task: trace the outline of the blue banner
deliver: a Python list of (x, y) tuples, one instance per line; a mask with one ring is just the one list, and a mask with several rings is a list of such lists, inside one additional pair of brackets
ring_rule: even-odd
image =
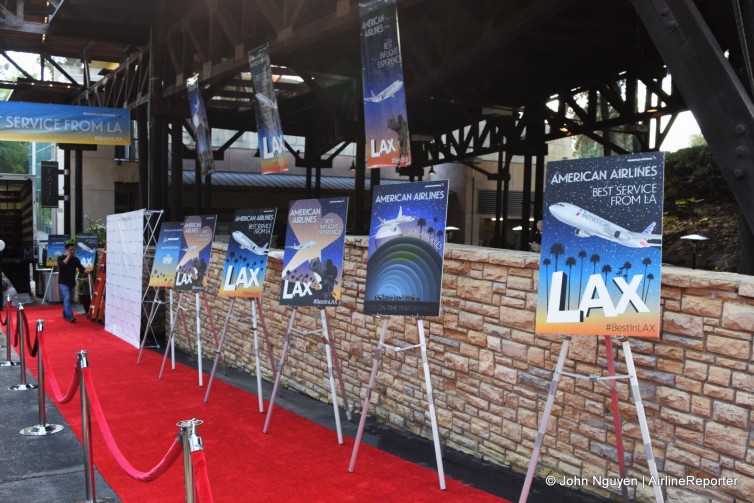
[(365, 3), (360, 3), (362, 72), (367, 161), (367, 168), (392, 167), (404, 167), (411, 164), (411, 156), (404, 84), (398, 27), (397, 9), (395, 0), (372, 0)]
[(203, 176), (214, 173), (214, 161), (211, 142), (211, 132), (209, 128), (206, 111), (199, 87), (198, 82), (198, 75), (195, 75), (187, 80), (187, 86), (192, 125), (194, 129), (196, 144), (196, 154), (201, 166), (201, 171)]
[(261, 170), (263, 174), (285, 172), (288, 168), (284, 139), (278, 109), (278, 105), (273, 84), (268, 48), (268, 43), (249, 51), (249, 60), (255, 100), (255, 110), (258, 139), (258, 145), (261, 162)]
[(103, 108), (80, 106), (0, 101), (0, 141), (22, 141), (82, 144), (131, 145), (131, 130), (130, 111), (126, 109)]

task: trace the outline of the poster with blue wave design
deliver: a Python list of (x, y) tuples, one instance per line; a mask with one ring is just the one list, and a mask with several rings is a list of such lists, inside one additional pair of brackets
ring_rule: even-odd
[(289, 209), (282, 277), (280, 305), (326, 307), (339, 305), (341, 297), (343, 264), (348, 202), (348, 197), (327, 199), (309, 199), (292, 201)]
[(95, 233), (80, 233), (77, 235), (76, 246), (76, 254), (87, 273), (91, 273), (96, 262), (97, 252), (97, 248), (99, 244), (99, 236)]
[(183, 222), (163, 222), (161, 226), (154, 257), (149, 282), (149, 287), (160, 288), (173, 288), (175, 279), (175, 271), (181, 255), (181, 241), (183, 233)]
[(265, 208), (261, 209), (251, 209), (237, 210), (234, 217), (219, 290), (218, 295), (225, 296), (251, 298), (259, 298), (262, 292), (268, 257), (268, 252), (276, 216), (277, 208)]
[(379, 185), (374, 188), (369, 241), (364, 309), (365, 314), (399, 315), (406, 316), (438, 316), (440, 312), (442, 279), (449, 184), (446, 180), (390, 185)]

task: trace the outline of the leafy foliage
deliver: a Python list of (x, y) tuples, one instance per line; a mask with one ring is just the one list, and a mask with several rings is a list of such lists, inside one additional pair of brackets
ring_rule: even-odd
[(29, 173), (29, 142), (0, 141), (0, 172), (5, 173), (14, 173), (25, 174)]

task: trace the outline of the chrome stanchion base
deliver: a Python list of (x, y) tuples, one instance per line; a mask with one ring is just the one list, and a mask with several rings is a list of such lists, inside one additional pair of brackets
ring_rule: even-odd
[(13, 361), (2, 361), (4, 362), (0, 362), (0, 367), (11, 367), (19, 365), (19, 362)]
[(38, 386), (35, 384), (19, 384), (17, 385), (10, 386), (9, 385), (8, 390), (15, 391), (23, 391), (27, 390), (36, 389)]
[(53, 434), (61, 431), (64, 429), (64, 425), (51, 424), (47, 424), (43, 425), (37, 425), (25, 428), (20, 430), (20, 434), (28, 436), (41, 436)]

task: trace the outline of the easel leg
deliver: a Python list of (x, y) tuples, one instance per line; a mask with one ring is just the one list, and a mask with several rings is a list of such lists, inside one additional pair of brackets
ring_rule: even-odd
[(322, 330), (327, 362), (329, 379), (330, 383), (331, 395), (333, 406), (338, 442), (341, 446), (343, 444), (343, 440), (340, 417), (338, 406), (338, 401), (333, 371), (332, 353), (325, 309), (321, 309)]
[(354, 471), (356, 460), (364, 429), (369, 407), (371, 396), (380, 362), (382, 346), (383, 346), (387, 330), (388, 319), (384, 318), (381, 332), (378, 344), (373, 354), (373, 365), (368, 384), (357, 433), (348, 470), (350, 472)]
[[(658, 480), (658, 473), (656, 463), (653, 454), (647, 420), (640, 394), (639, 385), (633, 360), (629, 340), (626, 338), (622, 344), (633, 395), (635, 405), (645, 449), (645, 454), (651, 476)], [(657, 503), (663, 503), (664, 499), (661, 486), (658, 484), (653, 484), (655, 499)]]
[(229, 320), (232, 313), (236, 298), (234, 296), (231, 300), (228, 311), (225, 318), (223, 329), (220, 339), (220, 341), (215, 350), (215, 357), (206, 392), (204, 402), (207, 403), (215, 374), (219, 360), (222, 358), (222, 349), (227, 332)]
[(261, 365), (259, 357), (258, 325), (257, 312), (257, 304), (256, 299), (252, 299), (251, 303), (252, 311), (252, 325), (254, 345), (255, 363), (258, 401), (260, 414), (264, 412), (264, 406), (262, 386)]
[[(206, 291), (202, 291), (202, 297), (210, 326), (210, 330), (213, 337), (213, 342), (217, 348), (218, 342), (212, 314), (212, 310), (210, 305), (207, 300)], [(220, 362), (223, 367), (223, 371), (224, 375), (227, 375), (227, 371), (222, 353), (220, 353)]]
[(197, 356), (198, 378), (198, 384), (201, 388), (203, 385), (202, 353), (201, 329), (200, 306), (199, 294), (198, 291), (195, 295), (195, 303), (196, 325), (197, 349)]
[(327, 327), (328, 338), (328, 342), (331, 348), (333, 356), (333, 361), (337, 377), (338, 378), (344, 407), (348, 421), (352, 421), (352, 414), (350, 409), (346, 392), (340, 364), (337, 354), (334, 342), (334, 337), (329, 337), (329, 324), (326, 311), (327, 310), (323, 309), (324, 323), (328, 323), (322, 326)]
[[(182, 296), (179, 296), (176, 311), (175, 317), (171, 325), (171, 329), (168, 342), (158, 377), (160, 379), (162, 379), (167, 358), (168, 354), (173, 346), (174, 336), (175, 330), (175, 326), (181, 314), (181, 304)], [(171, 313), (171, 318), (173, 317)]]
[[(156, 315), (157, 303), (153, 302), (149, 313), (147, 319), (146, 323), (146, 327), (144, 337), (140, 345), (139, 352), (137, 358), (137, 363), (139, 365), (142, 354), (144, 348), (146, 344), (147, 337), (147, 333)], [(157, 298), (157, 292), (155, 295), (155, 301)]]
[(564, 337), (555, 371), (554, 371), (546, 403), (540, 423), (531, 459), (529, 465), (522, 492), (519, 499), (519, 503), (526, 503), (535, 473), (541, 448), (551, 413), (554, 401), (564, 364), (568, 352), (570, 337)]
[(422, 319), (417, 319), (417, 325), (419, 336), (420, 346), (426, 391), (433, 435), (434, 446), (438, 471), (440, 489), (445, 490), (446, 486), (439, 434), (436, 412), (433, 397), (433, 392), (427, 354), (426, 340), (424, 332), (424, 325)]
[(259, 320), (261, 324), (263, 337), (264, 337), (268, 353), (268, 357), (273, 379), (275, 378), (276, 374), (273, 351), (270, 339), (267, 331), (266, 324), (264, 316), (264, 310), (262, 304), (261, 296), (260, 295), (258, 308)]
[[(612, 378), (608, 383), (611, 395), (616, 442), (616, 446), (619, 468), (619, 472), (621, 479), (626, 480), (626, 472), (622, 431), (620, 410), (616, 384)], [(609, 377), (615, 377), (615, 369), (614, 360), (612, 352), (612, 344), (610, 336), (605, 336), (604, 338)], [(627, 484), (621, 484), (622, 496), (622, 502), (627, 503), (629, 499)]]
[(271, 416), (274, 406), (274, 402), (279, 388), (279, 384), (290, 340), (290, 337), (297, 310), (295, 307), (292, 311), (287, 330), (279, 364), (277, 370), (275, 381), (263, 430), (263, 434), (268, 432)]
[[(174, 311), (174, 295), (173, 290), (171, 287), (169, 290), (169, 300), (170, 316), (170, 320), (171, 332), (173, 329), (174, 325), (176, 321), (176, 315)], [(172, 370), (175, 370), (175, 342), (173, 338), (170, 343), (171, 359), (171, 366)], [(179, 303), (180, 301), (180, 295), (179, 297)]]

